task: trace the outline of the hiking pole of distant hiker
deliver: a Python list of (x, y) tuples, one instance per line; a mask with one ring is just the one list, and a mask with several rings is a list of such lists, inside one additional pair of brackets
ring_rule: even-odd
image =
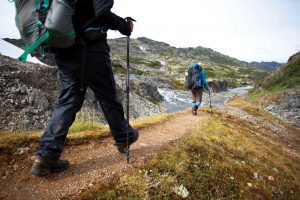
[(211, 99), (211, 95), (210, 90), (208, 90), (209, 94), (210, 107), (209, 105), (211, 113), (211, 117), (212, 115), (212, 110)]
[[(127, 36), (127, 59), (126, 76), (126, 84), (127, 100), (126, 111), (127, 129), (127, 151), (126, 153), (127, 163), (129, 163), (130, 154), (129, 151), (129, 78), (130, 74), (129, 63), (129, 52), (130, 40), (130, 36)], [(125, 20), (128, 21), (136, 21), (130, 17), (126, 17)]]

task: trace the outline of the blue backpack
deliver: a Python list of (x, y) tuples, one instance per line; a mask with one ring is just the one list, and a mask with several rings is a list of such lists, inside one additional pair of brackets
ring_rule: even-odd
[(193, 63), (188, 66), (188, 70), (186, 78), (186, 88), (189, 89), (200, 89), (202, 88), (201, 75), (200, 76), (201, 71), (203, 68), (197, 63)]

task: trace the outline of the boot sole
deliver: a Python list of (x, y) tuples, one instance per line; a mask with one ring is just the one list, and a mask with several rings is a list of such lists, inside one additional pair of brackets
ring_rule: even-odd
[(69, 165), (63, 168), (57, 169), (50, 169), (50, 171), (51, 173), (60, 172), (68, 169), (69, 167)]
[(37, 172), (33, 170), (31, 170), (31, 174), (35, 176), (42, 177), (50, 174), (50, 170), (45, 170), (38, 172)]
[(69, 165), (66, 166), (66, 167), (58, 169), (51, 169), (39, 170), (39, 172), (35, 171), (36, 170), (31, 170), (31, 174), (32, 174), (39, 177), (45, 176), (51, 174), (49, 173), (54, 173), (63, 171), (69, 168)]

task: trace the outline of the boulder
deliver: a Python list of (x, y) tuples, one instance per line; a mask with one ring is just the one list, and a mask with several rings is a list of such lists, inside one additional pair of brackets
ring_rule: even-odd
[(212, 81), (209, 81), (208, 84), (212, 92), (218, 93), (219, 92), (227, 91), (228, 87), (227, 89), (228, 85), (227, 82), (224, 80), (216, 80)]

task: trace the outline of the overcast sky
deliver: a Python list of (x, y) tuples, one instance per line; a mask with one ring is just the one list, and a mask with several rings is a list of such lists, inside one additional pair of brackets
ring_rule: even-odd
[[(269, 61), (286, 62), (289, 57), (300, 50), (300, 0), (187, 0), (183, 1), (175, 0), (114, 0), (115, 4), (112, 11), (123, 17), (130, 16), (136, 19), (135, 27), (132, 37), (135, 38), (144, 36), (154, 40), (164, 42), (176, 47), (195, 47), (199, 46), (211, 48), (216, 51), (244, 61)], [(8, 0), (1, 0), (0, 5), (0, 37), (20, 38), (15, 26), (14, 21), (15, 8), (13, 3), (9, 3)], [(109, 38), (122, 37), (119, 33), (113, 32), (109, 32)]]

